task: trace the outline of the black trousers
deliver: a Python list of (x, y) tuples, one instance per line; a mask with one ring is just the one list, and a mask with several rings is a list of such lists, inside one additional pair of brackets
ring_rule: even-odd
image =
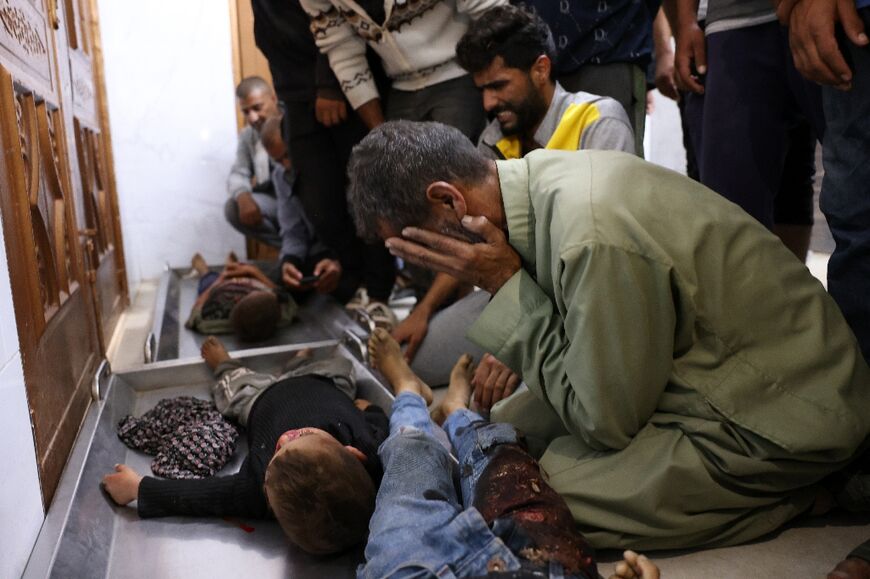
[(346, 168), (352, 148), (368, 131), (348, 106), (348, 119), (337, 126), (328, 128), (316, 121), (313, 101), (293, 102), (284, 101), (290, 125), (289, 151), (298, 175), (295, 190), (320, 239), (337, 253), (345, 275), (366, 286), (370, 297), (384, 301), (388, 300), (395, 278), (395, 260), (381, 243), (367, 244), (358, 237), (349, 213), (346, 194), (347, 182)]

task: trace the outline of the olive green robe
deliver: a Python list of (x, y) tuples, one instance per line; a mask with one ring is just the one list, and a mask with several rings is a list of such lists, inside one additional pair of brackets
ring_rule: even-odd
[(626, 154), (606, 151), (535, 151), (523, 159), (497, 162), (510, 242), (523, 258), (523, 268), (494, 295), (468, 337), (522, 375), (529, 389), (496, 405), (492, 419), (512, 422), (547, 445), (540, 460), (554, 488), (565, 497), (579, 525), (596, 547), (670, 548), (735, 544), (770, 532), (812, 505), (815, 482), (848, 462), (870, 432), (870, 372), (839, 310), (822, 286), (776, 237), (735, 205), (689, 179)]

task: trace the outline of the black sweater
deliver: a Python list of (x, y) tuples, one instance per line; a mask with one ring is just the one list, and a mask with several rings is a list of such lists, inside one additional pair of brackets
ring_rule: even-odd
[(377, 486), (383, 473), (377, 453), (378, 446), (388, 436), (389, 420), (381, 409), (371, 405), (365, 412), (359, 411), (348, 397), (333, 386), (330, 380), (313, 375), (286, 379), (271, 386), (257, 399), (249, 415), (248, 430), (249, 453), (237, 474), (196, 480), (172, 480), (144, 477), (139, 487), (138, 512), (144, 518), (178, 515), (201, 516), (233, 516), (263, 518), (271, 517), (263, 487), (266, 469), (273, 455), (278, 438), (288, 430), (306, 427), (316, 427), (330, 433), (343, 445), (352, 445), (367, 455), (366, 468)]

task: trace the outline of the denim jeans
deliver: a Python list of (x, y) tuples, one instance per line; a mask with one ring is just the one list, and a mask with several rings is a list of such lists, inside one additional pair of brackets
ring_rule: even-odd
[[(483, 419), (472, 411), (462, 410), (452, 413), (444, 426), (458, 456), (462, 498), (457, 495), (452, 475), (456, 465), (449, 453), (435, 438), (435, 427), (431, 421), (424, 401), (417, 394), (402, 393), (394, 401), (390, 423), (390, 436), (378, 450), (385, 470), (370, 526), (370, 538), (365, 550), (366, 563), (358, 568), (357, 576), (364, 579), (377, 578), (470, 577), (486, 575), (490, 571), (506, 571), (531, 570), (526, 562), (517, 557), (494, 530), (490, 528), (478, 510), (470, 506), (476, 482), (488, 463), (487, 449), (500, 444), (515, 444), (518, 440), (516, 430), (508, 424), (479, 424)], [(557, 562), (533, 570), (543, 577), (563, 577), (562, 568)]]
[[(856, 336), (865, 358), (870, 362), (870, 47), (857, 47), (843, 37), (839, 44), (853, 71), (852, 90), (839, 91), (831, 87), (823, 87), (823, 104), (828, 129), (823, 151), (823, 159), (825, 172), (820, 199), (820, 206), (826, 217), (836, 244), (836, 248), (828, 264), (828, 289), (842, 310), (846, 319)], [(864, 8), (859, 12), (868, 30), (870, 30), (870, 8)]]

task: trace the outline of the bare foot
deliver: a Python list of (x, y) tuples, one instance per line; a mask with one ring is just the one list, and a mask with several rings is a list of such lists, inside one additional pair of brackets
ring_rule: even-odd
[(205, 275), (209, 270), (208, 266), (205, 260), (201, 254), (197, 252), (193, 256), (191, 262), (191, 266), (197, 273), (201, 275)]
[(304, 348), (295, 352), (294, 357), (299, 358), (308, 358), (312, 357), (313, 353), (312, 348)]
[(840, 562), (827, 576), (827, 579), (870, 579), (870, 562), (856, 557), (850, 557)]
[(461, 409), (467, 409), (472, 391), (471, 380), (473, 373), (472, 357), (467, 354), (463, 354), (454, 366), (451, 372), (448, 390), (440, 406), (432, 411), (431, 416), (436, 423), (440, 425), (455, 411)]
[(660, 573), (658, 567), (651, 562), (645, 555), (638, 555), (635, 551), (628, 550), (624, 552), (624, 560), (617, 564), (615, 568), (615, 572), (609, 579), (659, 579)]
[(227, 264), (234, 263), (238, 263), (239, 261), (238, 257), (234, 251), (230, 251), (227, 256), (226, 259), (225, 263)]
[(213, 370), (221, 363), (231, 359), (222, 342), (217, 338), (213, 336), (208, 336), (201, 346), (201, 354), (207, 365)]
[(368, 348), (372, 366), (379, 370), (392, 386), (397, 395), (405, 390), (420, 394), (428, 404), (432, 403), (433, 398), (431, 389), (411, 370), (404, 358), (403, 353), (398, 343), (384, 328), (376, 328), (369, 340)]

